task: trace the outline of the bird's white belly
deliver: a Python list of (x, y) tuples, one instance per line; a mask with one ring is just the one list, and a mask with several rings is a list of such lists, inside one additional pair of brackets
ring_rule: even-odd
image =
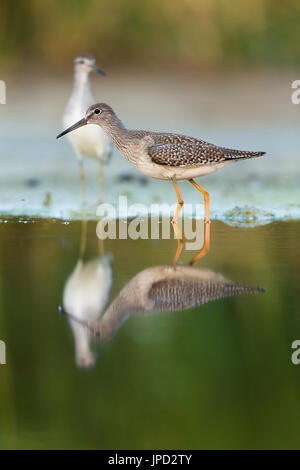
[(139, 154), (134, 162), (134, 166), (136, 166), (138, 170), (147, 176), (158, 179), (167, 179), (184, 180), (198, 177), (207, 175), (221, 168), (229, 163), (229, 161), (218, 163), (214, 163), (202, 165), (194, 166), (178, 167), (174, 167), (163, 165), (153, 163), (151, 159), (147, 155), (143, 154)]
[(164, 179), (168, 179), (183, 180), (195, 178), (207, 175), (219, 169), (228, 164), (228, 162), (223, 162), (221, 163), (215, 163), (196, 166), (184, 167), (163, 167), (166, 168), (162, 170), (162, 175), (158, 178)]
[[(108, 150), (109, 142), (108, 138), (100, 126), (93, 124), (89, 124), (73, 131), (67, 135), (68, 138), (75, 150), (79, 153), (89, 157), (101, 157)], [(63, 122), (65, 128), (69, 127), (82, 118), (83, 114), (81, 114), (81, 117), (75, 116), (73, 115), (65, 116)]]

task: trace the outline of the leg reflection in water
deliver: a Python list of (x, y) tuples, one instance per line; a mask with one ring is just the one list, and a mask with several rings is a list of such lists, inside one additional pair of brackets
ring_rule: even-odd
[[(190, 260), (189, 264), (192, 265), (197, 261), (207, 254), (210, 248), (210, 223), (205, 223), (204, 226), (204, 242), (202, 247), (200, 251)], [(176, 222), (176, 224), (173, 225), (175, 236), (177, 239), (177, 247), (174, 258), (173, 259), (173, 266), (177, 265), (179, 259), (184, 245), (184, 240), (182, 236)], [(180, 235), (178, 238), (178, 231)], [(177, 227), (177, 229), (174, 228)]]
[[(191, 183), (203, 192), (205, 201), (205, 217), (204, 224), (205, 228), (204, 239), (204, 243), (202, 248), (198, 254), (191, 260), (189, 264), (192, 265), (201, 258), (209, 251), (210, 247), (210, 230), (209, 207), (209, 193), (205, 192), (194, 180), (190, 180)], [(173, 261), (174, 267), (178, 261), (183, 248), (184, 242), (183, 236), (179, 229), (177, 222), (178, 218), (180, 214), (184, 203), (178, 188), (176, 181), (172, 181), (178, 198), (178, 202), (175, 214), (172, 220), (173, 230), (174, 228), (174, 234), (177, 240), (177, 247)]]

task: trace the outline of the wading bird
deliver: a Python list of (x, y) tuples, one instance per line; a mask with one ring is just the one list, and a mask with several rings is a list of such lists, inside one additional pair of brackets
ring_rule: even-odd
[(177, 180), (187, 180), (191, 183), (203, 194), (205, 203), (205, 220), (209, 222), (209, 194), (195, 182), (194, 178), (206, 175), (231, 163), (241, 160), (262, 156), (266, 152), (259, 152), (236, 150), (217, 146), (196, 138), (179, 134), (138, 130), (128, 130), (122, 123), (111, 107), (104, 103), (97, 103), (88, 108), (84, 117), (57, 136), (57, 138), (90, 124), (99, 124), (122, 155), (143, 174), (154, 178), (172, 181), (178, 198), (178, 206), (172, 223), (176, 222), (184, 203), (177, 184)]
[[(73, 89), (67, 105), (64, 112), (63, 119), (63, 127), (69, 126), (82, 117), (85, 113), (87, 108), (95, 102), (95, 99), (92, 92), (89, 77), (90, 72), (94, 71), (103, 75), (106, 75), (100, 68), (96, 66), (94, 57), (88, 54), (84, 54), (75, 58), (74, 63)], [(86, 192), (85, 175), (83, 165), (83, 155), (93, 158), (97, 158), (99, 162), (98, 180), (99, 186), (99, 202), (102, 198), (101, 187), (102, 189), (102, 162), (111, 156), (112, 152), (111, 142), (103, 130), (98, 126), (94, 125), (86, 128), (77, 130), (68, 137), (77, 155), (79, 165), (81, 182), (82, 184), (83, 202), (86, 203)]]

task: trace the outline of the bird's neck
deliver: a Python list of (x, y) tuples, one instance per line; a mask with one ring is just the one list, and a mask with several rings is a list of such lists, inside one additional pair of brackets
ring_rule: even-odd
[(101, 126), (118, 150), (123, 154), (126, 149), (128, 141), (128, 135), (129, 131), (123, 124), (119, 118), (115, 115), (112, 115), (109, 122), (101, 124)]
[(98, 322), (98, 329), (100, 332), (100, 341), (104, 343), (109, 341), (114, 335), (119, 328), (131, 313), (126, 302), (122, 301), (118, 296), (111, 304), (108, 308), (103, 316)]
[(114, 300), (108, 308), (102, 317), (97, 323), (97, 328), (100, 333), (100, 341), (105, 343), (111, 339), (119, 328), (127, 319), (131, 314), (135, 314), (140, 313), (141, 310), (138, 303), (135, 298), (134, 294), (128, 294), (128, 289), (127, 291), (126, 286), (122, 292)]
[(82, 328), (82, 325), (76, 323), (75, 321), (71, 322), (74, 335), (75, 342), (76, 358), (82, 362), (86, 362), (87, 359), (91, 357), (92, 354), (89, 343), (89, 338), (87, 332), (85, 328)]
[(73, 92), (72, 94), (78, 96), (76, 97), (82, 96), (82, 95), (87, 93), (92, 94), (91, 89), (88, 72), (82, 71), (75, 71), (73, 81)]

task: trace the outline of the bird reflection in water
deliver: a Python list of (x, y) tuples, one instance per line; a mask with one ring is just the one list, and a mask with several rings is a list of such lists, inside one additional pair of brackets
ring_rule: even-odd
[(112, 274), (109, 255), (103, 255), (103, 247), (99, 241), (98, 252), (98, 256), (84, 263), (84, 257), (86, 248), (87, 226), (87, 221), (82, 221), (80, 251), (78, 260), (74, 269), (65, 284), (63, 294), (63, 305), (64, 311), (67, 315), (73, 332), (75, 344), (75, 356), (76, 364), (82, 368), (89, 368), (95, 363), (95, 355), (90, 348), (90, 336), (88, 330), (81, 325), (78, 320), (93, 322), (97, 320), (107, 304), (112, 283)]
[[(79, 328), (88, 333), (91, 339), (103, 343), (109, 342), (123, 322), (131, 315), (139, 315), (163, 312), (173, 312), (185, 310), (194, 307), (219, 299), (244, 294), (252, 294), (264, 292), (263, 288), (245, 286), (227, 279), (223, 275), (204, 268), (194, 267), (194, 263), (207, 253), (209, 249), (210, 229), (209, 222), (205, 227), (204, 248), (186, 265), (177, 265), (178, 253), (182, 248), (181, 240), (178, 240), (178, 245), (173, 264), (169, 265), (161, 265), (148, 268), (140, 272), (129, 281), (112, 302), (99, 321), (74, 314), (73, 323), (77, 322)], [(86, 297), (91, 296), (90, 290), (85, 293)]]

